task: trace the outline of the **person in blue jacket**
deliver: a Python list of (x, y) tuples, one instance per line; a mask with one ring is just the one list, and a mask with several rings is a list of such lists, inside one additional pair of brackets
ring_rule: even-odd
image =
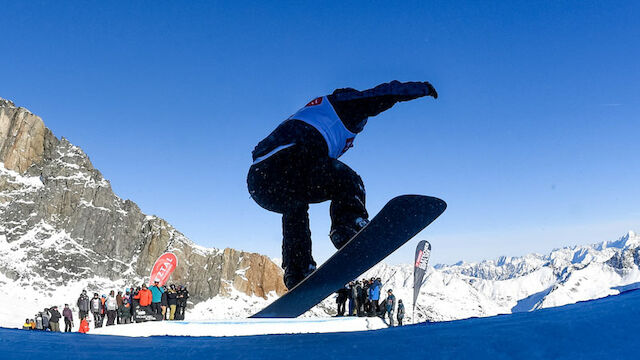
[[(390, 326), (394, 326), (394, 318), (393, 316), (395, 305), (396, 300), (395, 295), (393, 295), (392, 289), (389, 289), (387, 293), (387, 297), (385, 300), (385, 311), (386, 309), (385, 315), (388, 315), (389, 320), (389, 324)], [(383, 318), (384, 320), (384, 315)]]
[(373, 316), (378, 315), (379, 311), (379, 302), (381, 286), (381, 283), (379, 279), (375, 279), (371, 278), (371, 284), (369, 288), (369, 298), (371, 302), (369, 316)]
[(152, 293), (152, 299), (151, 308), (153, 313), (161, 315), (162, 313), (161, 303), (164, 290), (159, 285), (159, 281), (154, 281), (154, 285), (150, 286), (149, 289)]
[(398, 102), (408, 101), (426, 96), (437, 98), (438, 94), (429, 82), (406, 82), (392, 81), (364, 91), (348, 88), (337, 89), (331, 94), (315, 98), (283, 122), (269, 135), (257, 144), (252, 153), (253, 162), (248, 173), (247, 182), (249, 193), (256, 203), (267, 210), (282, 214), (283, 241), (282, 248), (282, 266), (284, 270), (284, 282), (289, 290), (315, 270), (316, 264), (313, 258), (308, 214), (309, 204), (330, 201), (331, 228), (329, 236), (335, 247), (339, 249), (368, 223), (368, 214), (365, 205), (365, 190), (363, 181), (357, 173), (337, 159), (353, 146), (356, 135), (362, 131), (369, 117), (375, 116), (388, 109)]

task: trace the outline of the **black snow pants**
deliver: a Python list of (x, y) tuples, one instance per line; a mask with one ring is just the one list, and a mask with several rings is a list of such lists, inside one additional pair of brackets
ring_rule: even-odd
[(263, 159), (258, 159), (250, 168), (247, 179), (249, 194), (262, 208), (282, 214), (283, 239), (282, 250), (282, 267), (304, 270), (311, 264), (315, 264), (312, 255), (312, 248), (308, 214), (309, 204), (331, 200), (330, 211), (332, 229), (343, 224), (353, 224), (358, 217), (368, 220), (368, 215), (365, 206), (365, 194), (364, 185), (359, 175), (345, 164), (328, 156), (326, 144), (320, 133), (311, 127), (309, 136), (298, 136), (298, 142), (278, 151)]
[(101, 312), (92, 312), (94, 320), (94, 327), (102, 327), (102, 322), (103, 316), (99, 313)]
[(337, 312), (338, 316), (344, 316), (345, 310), (346, 301), (342, 302), (338, 302), (337, 305)]

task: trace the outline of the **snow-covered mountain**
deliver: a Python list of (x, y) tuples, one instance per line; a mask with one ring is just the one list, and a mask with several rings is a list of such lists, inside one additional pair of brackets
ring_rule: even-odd
[[(460, 263), (453, 265), (438, 265), (429, 268), (423, 282), (416, 306), (416, 317), (418, 321), (441, 321), (536, 310), (541, 308), (554, 307), (616, 294), (622, 291), (640, 286), (640, 235), (630, 232), (616, 241), (557, 249), (546, 255), (532, 254), (520, 257), (501, 257), (496, 260), (483, 261), (478, 263)], [(410, 320), (412, 316), (413, 276), (413, 265), (394, 266), (379, 264), (362, 276), (363, 278), (380, 277), (383, 281), (384, 293), (391, 288), (398, 299), (403, 299)], [(325, 300), (324, 307), (335, 307), (330, 300)]]
[(157, 257), (164, 252), (171, 251), (178, 256), (178, 264), (171, 281), (188, 286), (193, 302), (236, 291), (252, 296), (265, 297), (271, 292), (281, 294), (286, 290), (282, 281), (282, 270), (266, 256), (230, 249), (204, 248), (195, 244), (161, 218), (144, 214), (133, 201), (121, 199), (112, 190), (110, 184), (92, 164), (89, 158), (82, 150), (65, 139), (55, 137), (39, 117), (24, 108), (15, 106), (11, 101), (0, 98), (0, 294), (0, 325), (12, 326), (46, 307), (68, 303), (73, 304), (82, 289), (103, 293), (128, 286), (142, 284)]
[[(601, 298), (626, 290), (640, 287), (640, 235), (630, 232), (618, 240), (591, 245), (569, 247), (555, 250), (546, 255), (531, 254), (520, 257), (506, 257), (475, 263), (458, 263), (454, 265), (442, 265), (430, 266), (423, 281), (415, 312), (415, 321), (444, 321), (529, 311), (575, 303), (580, 301)], [(248, 296), (240, 292), (233, 292), (198, 303), (189, 314), (192, 318), (209, 319), (219, 319), (244, 317), (256, 312), (278, 297), (273, 294), (266, 299)], [(383, 295), (391, 288), (396, 297), (403, 300), (407, 313), (406, 323), (413, 321), (413, 264), (391, 265), (380, 263), (359, 278), (381, 277), (383, 284)], [(303, 317), (319, 317), (334, 316), (337, 312), (334, 294), (303, 315)]]
[[(133, 201), (119, 198), (82, 150), (65, 140), (56, 138), (38, 117), (6, 100), (0, 99), (0, 291), (0, 326), (15, 327), (44, 307), (74, 303), (82, 289), (103, 293), (142, 282), (156, 257), (166, 251), (176, 252), (180, 264), (172, 280), (189, 285), (194, 306), (186, 316), (201, 319), (217, 319), (246, 317), (262, 308), (284, 291), (281, 269), (268, 257), (229, 249), (205, 249), (193, 243), (164, 220), (143, 214)], [(640, 282), (640, 236), (631, 232), (616, 241), (554, 250), (548, 255), (531, 254), (521, 257), (502, 257), (497, 260), (430, 267), (425, 277), (415, 314), (417, 320), (438, 321), (525, 311), (557, 306), (615, 294)], [(406, 305), (408, 321), (412, 320), (413, 265), (392, 266), (381, 263), (361, 277), (382, 277), (384, 294), (389, 287)], [(331, 296), (303, 316), (309, 317), (335, 315), (335, 296)]]

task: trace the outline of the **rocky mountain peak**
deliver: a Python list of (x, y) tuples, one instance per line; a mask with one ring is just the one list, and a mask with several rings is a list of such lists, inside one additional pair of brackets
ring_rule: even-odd
[(143, 214), (138, 206), (131, 200), (123, 200), (113, 193), (110, 184), (92, 164), (85, 152), (65, 139), (57, 139), (39, 117), (7, 100), (0, 100), (0, 274), (25, 286), (34, 286), (46, 289), (92, 278), (138, 285), (147, 278), (154, 261), (162, 252), (173, 251), (180, 262), (170, 281), (187, 285), (195, 300), (204, 300), (235, 289), (249, 295), (265, 297), (270, 293), (282, 294), (286, 291), (282, 279), (282, 270), (266, 256), (229, 249), (208, 249), (196, 245), (163, 219)]
[(0, 97), (0, 107), (7, 107), (14, 108), (15, 106), (15, 104), (11, 101)]

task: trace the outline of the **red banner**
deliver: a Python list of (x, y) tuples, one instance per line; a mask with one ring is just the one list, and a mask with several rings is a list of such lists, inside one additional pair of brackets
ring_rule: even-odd
[(153, 267), (151, 272), (149, 285), (153, 285), (157, 280), (160, 286), (164, 285), (167, 281), (170, 276), (177, 266), (177, 257), (172, 253), (164, 253), (157, 259)]

